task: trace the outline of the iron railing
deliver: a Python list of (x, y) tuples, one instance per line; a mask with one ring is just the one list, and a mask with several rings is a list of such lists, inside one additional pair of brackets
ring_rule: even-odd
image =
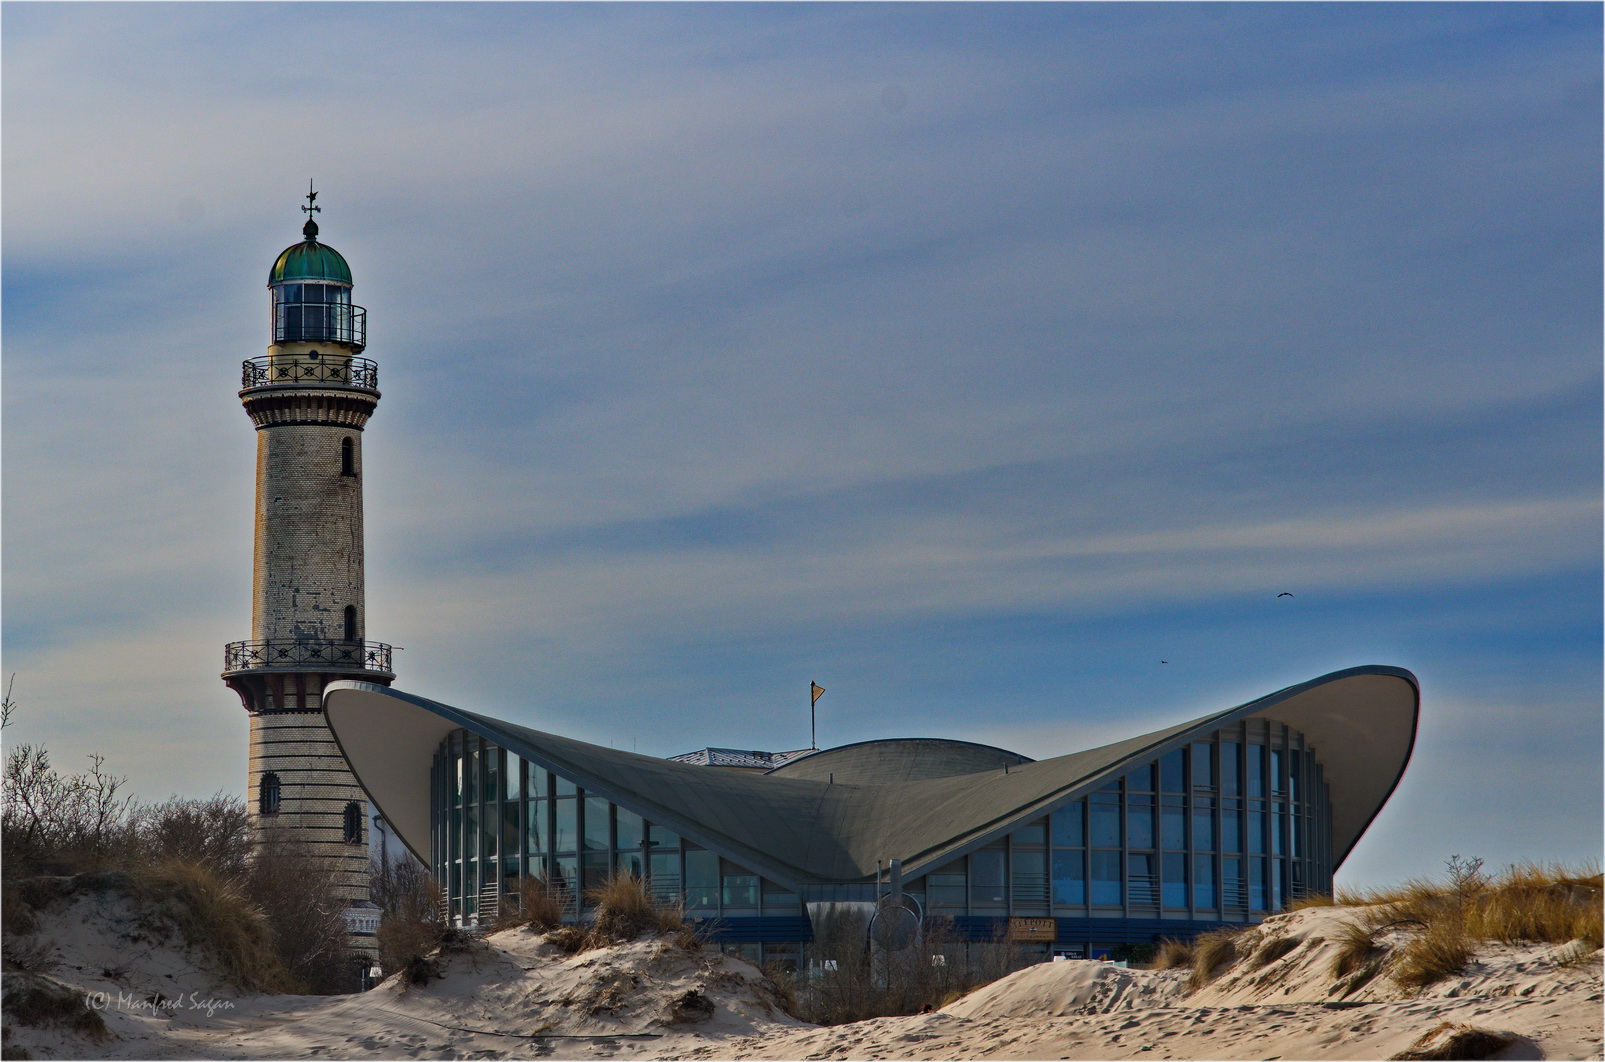
[(326, 668), (363, 670), (392, 673), (392, 646), (385, 643), (325, 640), (319, 641), (265, 640), (232, 642), (226, 645), (224, 671), (229, 672), (273, 668), (318, 669)]
[(365, 308), (347, 303), (301, 302), (276, 302), (273, 308), (272, 321), (274, 342), (338, 342), (361, 348), (365, 346)]
[(259, 357), (245, 360), (242, 366), (242, 388), (269, 386), (326, 385), (348, 386), (377, 390), (377, 364), (372, 359), (342, 356), (330, 357), (309, 354), (294, 356), (284, 355)]

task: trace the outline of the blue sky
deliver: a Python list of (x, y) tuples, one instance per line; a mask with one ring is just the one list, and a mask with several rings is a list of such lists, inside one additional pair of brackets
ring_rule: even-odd
[(223, 642), (248, 636), (253, 433), (234, 396), (239, 360), (265, 351), (267, 266), (300, 232), (299, 196), (317, 178), (324, 238), (351, 262), (385, 396), (365, 438), (369, 635), (396, 645), (401, 688), (560, 733), (665, 756), (707, 744), (784, 749), (807, 743), (807, 683), (821, 682), (821, 743), (927, 733), (1054, 755), (1192, 718), (1337, 668), (1377, 662), (1412, 668), (1424, 685), (1421, 741), (1402, 787), (1343, 872), (1351, 885), (1435, 872), (1452, 852), (1489, 860), (1598, 859), (1601, 833), (1601, 24), (1597, 5), (485, 5), (4, 5), (5, 664), (23, 707), (12, 740), (45, 741), (65, 766), (97, 750), (147, 798), (241, 789), (246, 718), (217, 677)]

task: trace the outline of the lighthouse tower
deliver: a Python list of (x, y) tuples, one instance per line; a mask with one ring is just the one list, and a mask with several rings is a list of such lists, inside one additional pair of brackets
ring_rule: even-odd
[(362, 490), (364, 426), (380, 400), (376, 364), (365, 356), (365, 310), (351, 302), (352, 274), (343, 256), (318, 240), (316, 192), (309, 191), (304, 239), (280, 253), (269, 274), (271, 341), (265, 356), (245, 360), (240, 398), (257, 432), (252, 638), (226, 645), (223, 681), (238, 694), (250, 718), (249, 801), (257, 838), (274, 833), (295, 841), (335, 871), (338, 890), (349, 903), (347, 926), (355, 934), (372, 933), (375, 913), (368, 903), (368, 805), (323, 718), (322, 691), (331, 680), (357, 678), (388, 685), (393, 679), (390, 645), (366, 640)]

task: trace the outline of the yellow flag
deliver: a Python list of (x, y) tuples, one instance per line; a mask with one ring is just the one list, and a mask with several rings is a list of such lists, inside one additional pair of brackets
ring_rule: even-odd
[(825, 692), (824, 688), (811, 681), (811, 703), (816, 703), (820, 696)]

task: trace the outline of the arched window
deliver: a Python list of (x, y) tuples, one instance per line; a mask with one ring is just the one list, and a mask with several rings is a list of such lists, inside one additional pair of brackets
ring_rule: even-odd
[(259, 784), (259, 813), (265, 815), (277, 814), (280, 810), (281, 796), (281, 786), (280, 781), (276, 773), (270, 772), (263, 775)]
[(346, 804), (343, 815), (343, 833), (345, 844), (360, 844), (362, 840), (362, 811), (358, 802), (352, 801)]
[(357, 614), (354, 606), (349, 605), (344, 608), (344, 640), (349, 642), (358, 640)]
[(354, 440), (349, 436), (343, 438), (341, 444), (341, 475), (353, 477), (357, 475), (354, 448)]

